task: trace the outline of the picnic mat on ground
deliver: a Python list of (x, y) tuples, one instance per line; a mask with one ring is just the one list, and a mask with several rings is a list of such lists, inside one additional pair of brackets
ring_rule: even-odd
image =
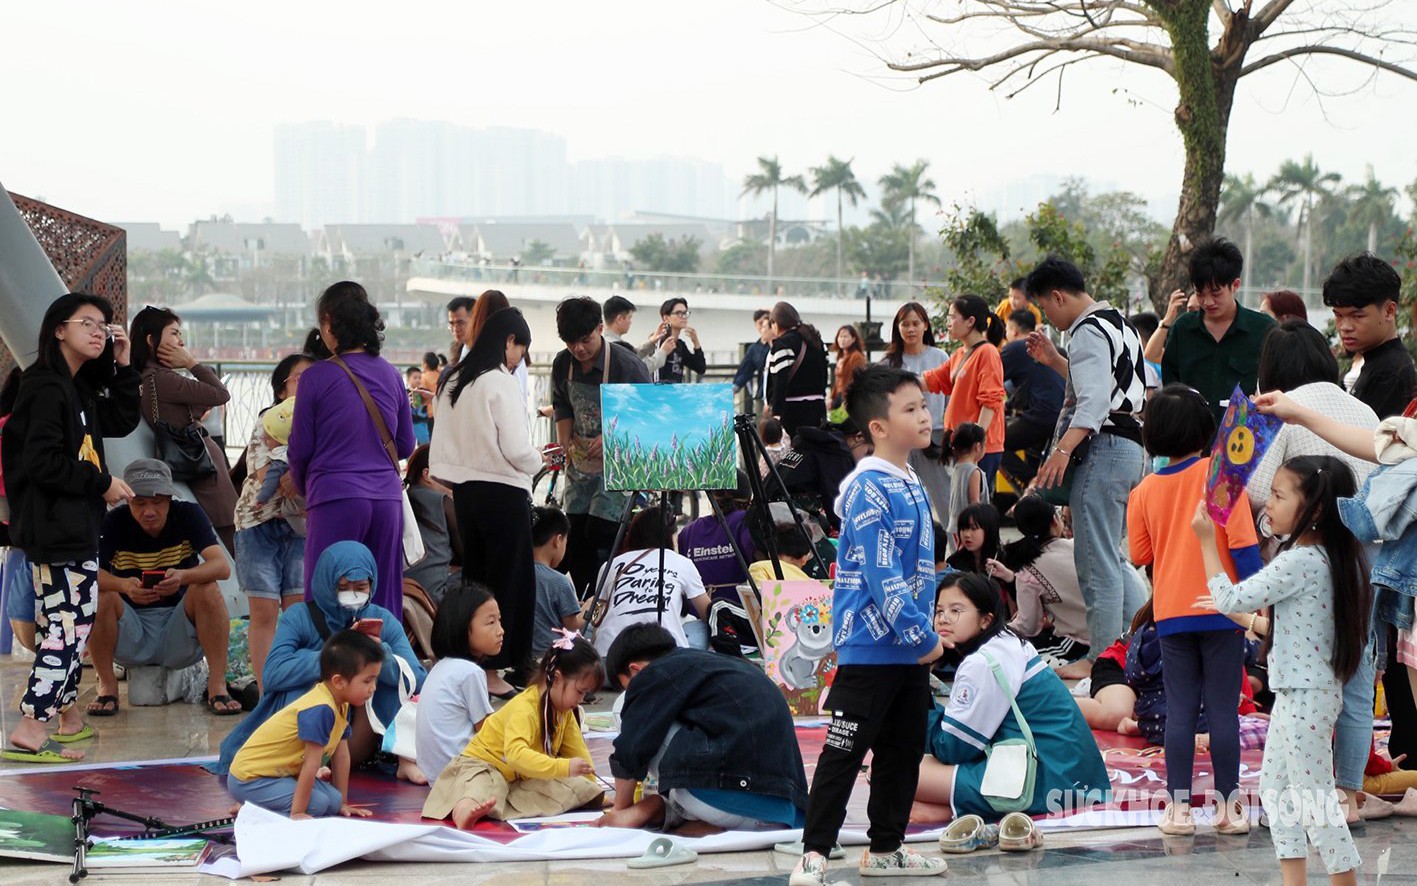
[[(467, 833), (420, 817), (426, 791), (376, 771), (357, 771), (351, 775), (350, 800), (373, 811), (372, 819), (328, 819), (296, 822), (247, 804), (234, 824), (238, 850), (208, 864), (205, 871), (236, 877), (293, 868), (312, 873), (354, 858), (397, 861), (495, 861), (630, 857), (640, 855), (656, 835), (648, 832), (584, 827), (581, 815), (516, 829), (510, 823), (483, 821)], [(0, 807), (69, 816), (75, 786), (96, 790), (100, 803), (132, 813), (157, 816), (173, 826), (224, 818), (233, 804), (220, 779), (201, 767), (208, 759), (115, 764), (85, 764), (37, 767), (0, 773)], [(1107, 764), (1115, 798), (1111, 804), (1086, 811), (1065, 810), (1042, 820), (1043, 829), (1138, 826), (1155, 823), (1165, 785), (1165, 767), (1160, 748), (1148, 748), (1143, 740), (1110, 733), (1094, 733)], [(758, 833), (735, 832), (681, 841), (700, 852), (757, 850), (800, 836), (794, 830)], [(842, 844), (865, 844), (867, 790), (863, 773), (850, 802)], [(797, 731), (810, 780), (826, 734), (824, 725), (801, 724)], [(1253, 794), (1256, 790), (1262, 751), (1250, 750), (1242, 753), (1241, 788)], [(136, 833), (141, 827), (109, 815), (94, 821), (93, 833), (114, 836)], [(612, 739), (590, 734), (587, 742), (599, 773), (608, 773)], [(1196, 755), (1194, 788), (1201, 791), (1211, 786), (1208, 754)], [(911, 840), (934, 840), (943, 823), (911, 826)]]

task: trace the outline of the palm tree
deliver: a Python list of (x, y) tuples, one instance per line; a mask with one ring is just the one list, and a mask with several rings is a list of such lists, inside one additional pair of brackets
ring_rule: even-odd
[(1232, 224), (1244, 219), (1244, 264), (1242, 290), (1247, 294), (1251, 291), (1252, 251), (1255, 216), (1269, 218), (1274, 208), (1262, 199), (1266, 192), (1266, 188), (1258, 184), (1250, 172), (1242, 178), (1227, 173), (1220, 199), (1221, 203), (1218, 218), (1219, 224)]
[(772, 209), (769, 221), (769, 250), (767, 270), (768, 288), (769, 294), (773, 292), (772, 279), (774, 274), (775, 252), (777, 241), (776, 231), (778, 214), (778, 189), (784, 186), (800, 193), (805, 193), (807, 188), (802, 175), (785, 176), (777, 157), (772, 157), (757, 157), (759, 171), (745, 177), (742, 195), (751, 194), (757, 196), (770, 191), (772, 195)]
[(1370, 163), (1367, 167), (1367, 178), (1363, 184), (1349, 186), (1346, 190), (1346, 195), (1351, 202), (1349, 210), (1352, 219), (1360, 224), (1366, 222), (1368, 226), (1367, 250), (1376, 254), (1378, 226), (1386, 224), (1393, 216), (1395, 201), (1398, 195), (1397, 188), (1386, 187), (1376, 180), (1373, 167)]
[(864, 190), (851, 168), (852, 160), (843, 161), (829, 155), (825, 165), (811, 168), (813, 183), (812, 189), (808, 195), (810, 199), (831, 190), (836, 190), (838, 227), (837, 240), (837, 256), (836, 279), (842, 280), (844, 273), (843, 253), (844, 245), (843, 200), (848, 199), (853, 207), (866, 196)]
[(1289, 160), (1284, 161), (1276, 174), (1265, 187), (1278, 195), (1278, 205), (1284, 207), (1295, 205), (1298, 209), (1296, 224), (1302, 226), (1304, 234), (1303, 253), (1303, 288), (1306, 294), (1311, 286), (1314, 213), (1316, 199), (1326, 196), (1331, 196), (1341, 177), (1338, 173), (1323, 172), (1314, 164), (1312, 154), (1307, 154), (1302, 164)]
[(914, 281), (915, 250), (918, 228), (916, 222), (916, 200), (922, 200), (939, 206), (941, 202), (934, 192), (936, 187), (932, 179), (925, 178), (928, 161), (922, 159), (907, 167), (897, 163), (893, 167), (891, 172), (881, 177), (879, 183), (884, 192), (883, 205), (888, 208), (894, 205), (908, 204), (910, 233), (909, 242), (907, 280)]

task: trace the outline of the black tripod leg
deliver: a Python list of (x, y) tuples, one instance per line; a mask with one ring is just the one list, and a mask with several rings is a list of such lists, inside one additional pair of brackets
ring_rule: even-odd
[(820, 555), (796, 507), (792, 505), (792, 497), (776, 466), (768, 456), (766, 448), (750, 415), (740, 415), (735, 418), (735, 427), (744, 456), (755, 502), (760, 502), (768, 519), (764, 522), (765, 530), (765, 541), (769, 548), (768, 552), (774, 565), (775, 575), (779, 580), (783, 578), (773, 530), (774, 525), (768, 507), (766, 488), (757, 469), (756, 463), (760, 457), (768, 470), (769, 478), (774, 481), (787, 504), (794, 523), (820, 567), (824, 576), (831, 575), (829, 566)]
[[(635, 493), (629, 493), (626, 504), (618, 525), (615, 539), (609, 553), (609, 559), (613, 559), (620, 547), (626, 534), (635, 502)], [(609, 574), (608, 559), (597, 578), (594, 591), (591, 595), (590, 599), (594, 600), (599, 598)]]

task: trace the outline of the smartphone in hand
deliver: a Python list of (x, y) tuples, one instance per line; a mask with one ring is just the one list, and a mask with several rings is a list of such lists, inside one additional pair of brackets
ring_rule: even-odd
[(143, 570), (141, 574), (141, 584), (144, 589), (154, 589), (166, 577), (166, 570)]
[(379, 618), (363, 618), (358, 620), (352, 625), (352, 629), (377, 640), (381, 635), (383, 620)]

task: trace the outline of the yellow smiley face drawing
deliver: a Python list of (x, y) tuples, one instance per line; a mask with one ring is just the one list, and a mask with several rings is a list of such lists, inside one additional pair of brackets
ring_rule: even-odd
[(1226, 453), (1229, 460), (1234, 465), (1241, 466), (1250, 462), (1254, 454), (1255, 442), (1252, 432), (1246, 427), (1242, 426), (1234, 428), (1228, 438), (1226, 449)]

